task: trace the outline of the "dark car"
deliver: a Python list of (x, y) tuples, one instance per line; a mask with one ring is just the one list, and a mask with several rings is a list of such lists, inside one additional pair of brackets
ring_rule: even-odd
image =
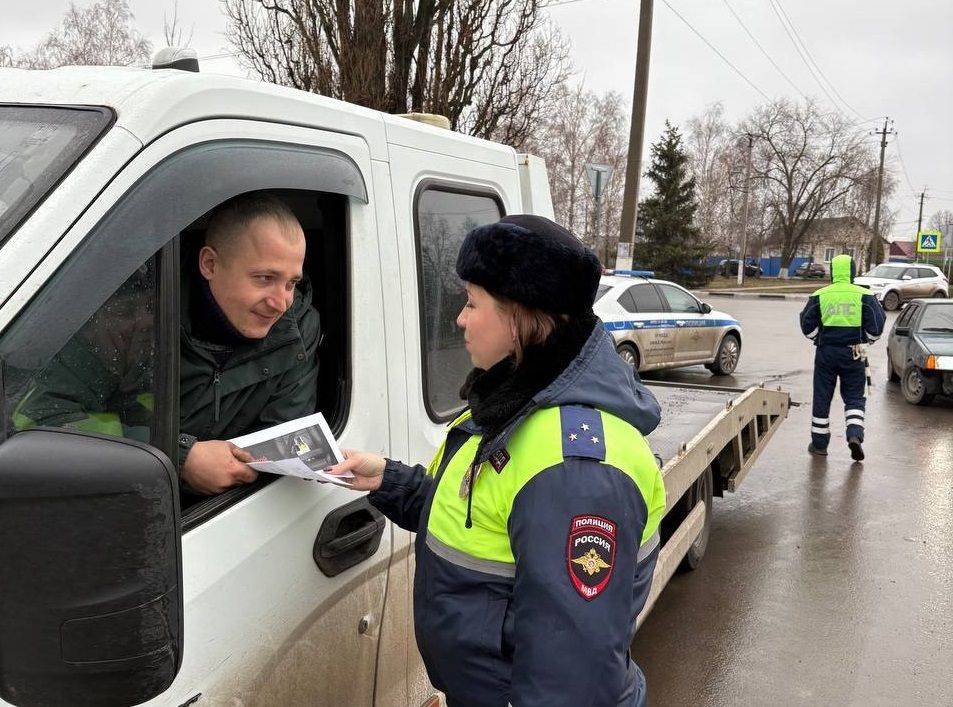
[(821, 263), (803, 263), (795, 269), (794, 276), (796, 277), (808, 279), (822, 279), (827, 277), (827, 270)]
[(938, 392), (953, 397), (953, 302), (944, 300), (932, 300), (914, 299), (898, 318), (888, 338), (887, 346), (888, 358), (888, 375), (891, 382), (899, 382), (905, 399), (912, 404), (929, 404)]
[[(724, 259), (719, 262), (718, 269), (719, 274), (724, 277), (737, 276), (740, 260), (736, 259)], [(744, 267), (744, 273), (746, 277), (761, 277), (763, 273), (762, 268), (754, 262), (748, 261)]]

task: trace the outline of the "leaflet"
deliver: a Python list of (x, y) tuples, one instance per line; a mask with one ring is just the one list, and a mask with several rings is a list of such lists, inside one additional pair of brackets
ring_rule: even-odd
[(341, 476), (329, 475), (324, 469), (342, 461), (344, 457), (321, 412), (294, 420), (230, 440), (234, 444), (253, 455), (256, 460), (248, 464), (257, 471), (296, 477), (349, 487), (348, 478), (354, 478), (350, 472)]

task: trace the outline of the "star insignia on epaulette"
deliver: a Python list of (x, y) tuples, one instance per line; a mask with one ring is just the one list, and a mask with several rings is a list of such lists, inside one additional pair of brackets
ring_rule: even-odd
[(597, 444), (599, 443), (599, 439), (597, 436), (593, 436), (591, 439), (591, 440), (593, 444)]
[(578, 435), (574, 433), (570, 433), (569, 438), (570, 441), (572, 442), (577, 440), (578, 436)]
[(584, 423), (580, 426), (583, 431), (587, 431), (590, 429), (590, 425)]

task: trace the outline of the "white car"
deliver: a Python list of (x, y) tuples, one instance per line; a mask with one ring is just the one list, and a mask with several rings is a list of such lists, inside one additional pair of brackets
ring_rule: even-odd
[(714, 310), (677, 284), (652, 278), (653, 273), (642, 271), (617, 271), (602, 277), (593, 310), (603, 321), (606, 329), (613, 337), (619, 355), (638, 371), (644, 371), (704, 364), (715, 375), (730, 375), (736, 369), (740, 356), (742, 336), (741, 324), (729, 314)]
[(924, 264), (884, 263), (877, 266), (868, 272), (854, 279), (854, 283), (869, 288), (888, 312), (899, 309), (904, 303), (916, 298), (949, 298), (949, 284), (942, 270), (934, 266)]

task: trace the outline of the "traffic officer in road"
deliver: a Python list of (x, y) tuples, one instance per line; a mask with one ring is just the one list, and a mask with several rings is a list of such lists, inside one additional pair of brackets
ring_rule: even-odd
[(659, 404), (616, 354), (611, 339), (591, 310), (601, 274), (598, 258), (567, 230), (539, 216), (514, 215), (468, 233), (455, 266), (466, 285), (467, 301), (458, 318), (474, 368), (460, 392), (470, 407), (450, 425), (445, 440), (429, 467), (409, 466), (368, 453), (349, 451), (331, 473), (354, 473), (353, 488), (372, 491), (368, 500), (402, 528), (417, 532), (414, 613), (416, 639), (433, 685), (447, 694), (449, 706), (516, 706), (644, 705), (644, 676), (628, 655), (637, 617), (648, 595), (659, 546), (658, 526), (665, 508), (665, 490), (659, 468), (644, 437), (660, 423)]
[(867, 345), (877, 340), (882, 333), (885, 322), (885, 314), (879, 302), (867, 289), (853, 284), (854, 266), (850, 255), (838, 255), (831, 262), (831, 284), (812, 294), (800, 315), (801, 330), (816, 346), (814, 377), (810, 453), (826, 457), (830, 438), (830, 406), (838, 378), (845, 409), (847, 442), (854, 460), (864, 460), (862, 444), (864, 440), (866, 371)]

